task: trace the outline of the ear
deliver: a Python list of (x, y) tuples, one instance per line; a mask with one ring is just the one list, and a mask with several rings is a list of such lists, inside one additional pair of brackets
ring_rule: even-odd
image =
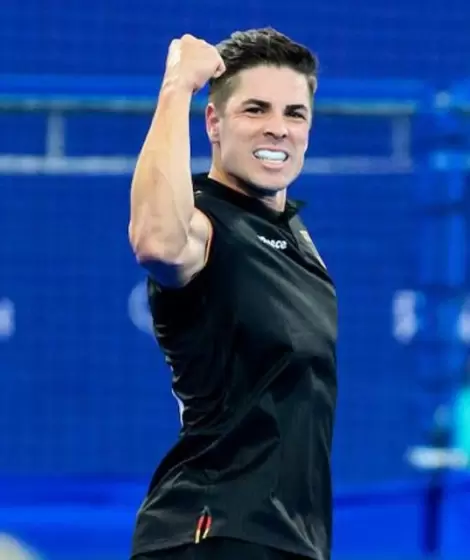
[(216, 108), (214, 104), (211, 101), (207, 106), (205, 111), (206, 129), (211, 145), (212, 144), (218, 143), (220, 138), (220, 130), (219, 132), (220, 124), (220, 117)]

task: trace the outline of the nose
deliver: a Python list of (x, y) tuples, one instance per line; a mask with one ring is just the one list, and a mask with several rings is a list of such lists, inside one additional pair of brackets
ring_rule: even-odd
[(284, 116), (282, 115), (271, 114), (266, 120), (264, 134), (272, 138), (278, 139), (282, 139), (288, 136), (288, 131)]

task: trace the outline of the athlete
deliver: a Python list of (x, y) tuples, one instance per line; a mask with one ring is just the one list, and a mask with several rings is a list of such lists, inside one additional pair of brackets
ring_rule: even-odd
[[(172, 390), (180, 405), (182, 426), (178, 440), (158, 466), (137, 517), (132, 554), (136, 560), (330, 559), (332, 527), (332, 493), (330, 462), (337, 387), (336, 378), (337, 305), (333, 282), (301, 219), (301, 203), (288, 199), (287, 190), (302, 171), (312, 123), (313, 101), (317, 85), (317, 58), (306, 48), (272, 28), (236, 32), (216, 47), (187, 34), (171, 43), (155, 113), (136, 165), (132, 183), (129, 238), (139, 264), (148, 272), (148, 295), (156, 338), (172, 373)], [(190, 164), (190, 108), (193, 95), (207, 83), (210, 91), (204, 119), (212, 151), (212, 164), (207, 174), (192, 176)]]

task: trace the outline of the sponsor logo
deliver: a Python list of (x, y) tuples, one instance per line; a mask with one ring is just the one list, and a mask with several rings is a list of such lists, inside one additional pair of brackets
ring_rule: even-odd
[(287, 247), (287, 242), (284, 240), (282, 240), (268, 239), (262, 235), (258, 235), (259, 240), (265, 244), (275, 249), (281, 250), (285, 250)]

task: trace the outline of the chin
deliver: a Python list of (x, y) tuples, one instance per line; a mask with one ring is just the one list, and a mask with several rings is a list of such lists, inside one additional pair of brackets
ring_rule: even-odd
[(275, 172), (262, 170), (249, 170), (252, 172), (246, 173), (229, 173), (242, 189), (247, 189), (266, 196), (267, 193), (275, 194), (288, 188), (295, 178), (291, 175), (293, 174), (280, 171), (281, 170)]
[(249, 183), (261, 190), (268, 191), (277, 192), (288, 188), (293, 180), (290, 176), (287, 177), (283, 174), (275, 174), (257, 173), (252, 175), (249, 179)]

